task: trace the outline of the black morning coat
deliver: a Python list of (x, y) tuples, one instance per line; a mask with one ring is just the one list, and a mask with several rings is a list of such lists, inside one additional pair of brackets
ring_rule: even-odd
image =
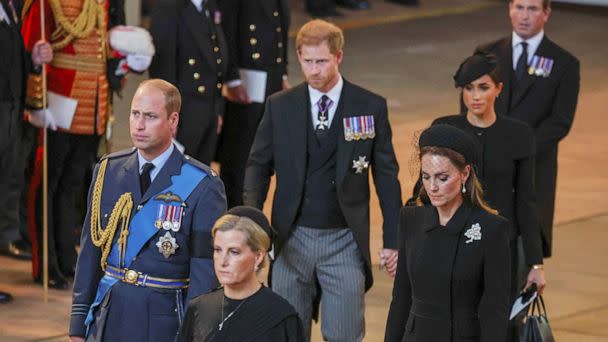
[(487, 128), (481, 128), (471, 125), (465, 115), (453, 115), (436, 119), (432, 124), (446, 124), (451, 125), (471, 134), (479, 143), (481, 160), (475, 167), (476, 173), (482, 182), (485, 200), (504, 217), (511, 221), (510, 241), (515, 240), (518, 235), (522, 235), (526, 265), (543, 264), (540, 230), (537, 217), (534, 187), (534, 159), (535, 149), (533, 133), (529, 126), (517, 120), (502, 116), (498, 116), (496, 122)]
[[(399, 210), (402, 204), (400, 185), (397, 177), (398, 167), (391, 139), (392, 135), (388, 117), (386, 99), (345, 80), (332, 126), (339, 125), (336, 155), (336, 173), (335, 182), (339, 204), (343, 214), (365, 261), (366, 289), (371, 288), (372, 280), (369, 244), (370, 225), (369, 202), (370, 198), (369, 173), (371, 169), (384, 219), (383, 230), (383, 247), (397, 249), (397, 229)], [(267, 101), (264, 116), (259, 127), (249, 157), (244, 184), (244, 203), (261, 209), (267, 195), (271, 174), (276, 173), (276, 189), (273, 200), (272, 225), (279, 232), (275, 244), (278, 253), (295, 226), (303, 196), (307, 167), (307, 123), (310, 119), (310, 102), (307, 83), (303, 83), (288, 90), (272, 95)], [(344, 118), (372, 114), (375, 124), (375, 138), (346, 141), (344, 137)], [(363, 156), (370, 166), (357, 173), (352, 163)]]
[[(510, 272), (504, 270), (510, 269), (509, 241), (508, 237), (509, 229), (507, 220), (464, 203), (445, 226), (441, 226), (436, 208), (432, 206), (406, 207), (400, 211), (400, 251), (391, 304), (386, 329), (385, 342), (449, 342), (479, 341), (484, 342), (504, 341), (506, 337), (510, 299)], [(475, 228), (479, 228), (479, 235), (472, 234)]]
[(502, 91), (495, 103), (495, 109), (498, 115), (505, 115), (525, 122), (531, 126), (534, 132), (536, 144), (536, 153), (535, 182), (540, 225), (542, 234), (542, 242), (544, 257), (551, 256), (553, 218), (557, 172), (557, 160), (558, 144), (568, 133), (572, 125), (577, 104), (580, 82), (580, 68), (578, 59), (552, 41), (545, 35), (534, 55), (554, 59), (554, 64), (548, 77), (525, 74), (522, 80), (514, 84), (512, 54), (512, 41), (510, 36), (478, 47), (476, 51), (490, 52), (497, 55), (502, 72), (504, 86)]

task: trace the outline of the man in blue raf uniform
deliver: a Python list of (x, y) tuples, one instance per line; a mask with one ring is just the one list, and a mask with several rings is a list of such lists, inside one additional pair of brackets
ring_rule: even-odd
[(214, 222), (227, 209), (223, 183), (210, 168), (182, 154), (171, 142), (178, 126), (181, 97), (177, 89), (165, 80), (153, 79), (141, 83), (132, 100), (130, 119), (130, 133), (135, 149), (115, 153), (103, 158), (94, 171), (93, 182), (89, 191), (89, 204), (81, 241), (82, 250), (77, 263), (69, 336), (72, 341), (92, 340), (102, 341), (171, 341), (175, 338), (184, 313), (184, 305), (188, 299), (204, 293), (218, 284), (214, 274), (210, 231)]

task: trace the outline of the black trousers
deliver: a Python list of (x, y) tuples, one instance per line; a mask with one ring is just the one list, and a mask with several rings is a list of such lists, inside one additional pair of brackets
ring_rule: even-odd
[(5, 111), (1, 112), (4, 116), (2, 123), (2, 135), (0, 143), (0, 242), (14, 241), (20, 239), (19, 224), (19, 200), (21, 193), (21, 188), (19, 183), (20, 175), (23, 176), (23, 174), (16, 165), (20, 159), (22, 144), (21, 123), (17, 121), (17, 108), (16, 104), (3, 103)]
[[(74, 242), (79, 226), (82, 222), (78, 222), (79, 215), (76, 210), (76, 203), (82, 195), (81, 191), (88, 189), (88, 185), (83, 184), (87, 170), (96, 159), (99, 140), (99, 135), (79, 135), (60, 132), (48, 131), (48, 218), (49, 274), (69, 275), (73, 274), (77, 259), (76, 247)], [(36, 199), (36, 236), (38, 253), (34, 252), (34, 256), (40, 256), (42, 251), (42, 183), (39, 183)], [(41, 271), (42, 262), (40, 258), (33, 262), (39, 266), (34, 270), (34, 275)], [(36, 159), (39, 166), (40, 160)]]

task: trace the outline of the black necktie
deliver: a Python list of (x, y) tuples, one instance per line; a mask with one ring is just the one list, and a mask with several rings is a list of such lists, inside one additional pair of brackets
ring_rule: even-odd
[(526, 73), (528, 56), (527, 48), (528, 44), (527, 42), (522, 42), (521, 44), (522, 48), (522, 52), (517, 62), (515, 72), (517, 79), (517, 80), (521, 80), (524, 74)]
[(317, 103), (318, 117), (317, 115), (318, 122), (315, 128), (317, 130), (327, 130), (329, 125), (328, 114), (329, 109), (333, 101), (327, 96), (323, 95)]
[(141, 195), (145, 194), (151, 183), (151, 177), (150, 173), (153, 168), (155, 167), (154, 164), (150, 163), (145, 163), (143, 166), (142, 171), (140, 175), (140, 183)]

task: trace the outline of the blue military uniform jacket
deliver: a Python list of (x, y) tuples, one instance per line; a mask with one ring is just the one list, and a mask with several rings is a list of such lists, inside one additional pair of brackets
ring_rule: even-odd
[[(102, 250), (93, 244), (91, 233), (91, 202), (101, 163), (96, 167), (89, 195), (89, 206), (81, 240), (81, 252), (78, 261), (74, 286), (72, 312), (69, 331), (69, 336), (86, 336), (90, 340), (119, 341), (170, 341), (174, 339), (181, 323), (185, 303), (190, 299), (208, 291), (218, 285), (214, 272), (212, 257), (213, 253), (210, 232), (215, 220), (226, 211), (225, 190), (221, 181), (210, 168), (194, 160), (175, 149), (152, 182), (145, 194), (140, 194), (139, 166), (136, 149), (111, 154), (101, 160), (107, 159), (105, 174), (99, 207), (101, 227), (106, 228), (114, 206), (122, 195), (130, 192), (133, 200), (133, 208), (129, 225), (126, 256), (119, 258), (117, 243), (120, 233), (120, 227), (115, 233), (105, 273), (101, 266)], [(137, 285), (108, 275), (108, 271), (134, 270), (139, 274)], [(166, 222), (168, 216), (180, 222), (179, 229), (173, 230), (154, 224), (159, 218)], [(159, 243), (166, 234), (175, 239), (167, 256), (163, 255)], [(172, 279), (181, 280), (189, 278), (189, 288), (181, 288), (165, 281)], [(161, 286), (151, 286), (151, 279), (162, 279)], [(180, 193), (176, 187), (179, 183), (189, 189)], [(163, 289), (163, 284), (171, 285)], [(136, 239), (141, 241), (138, 247)]]

